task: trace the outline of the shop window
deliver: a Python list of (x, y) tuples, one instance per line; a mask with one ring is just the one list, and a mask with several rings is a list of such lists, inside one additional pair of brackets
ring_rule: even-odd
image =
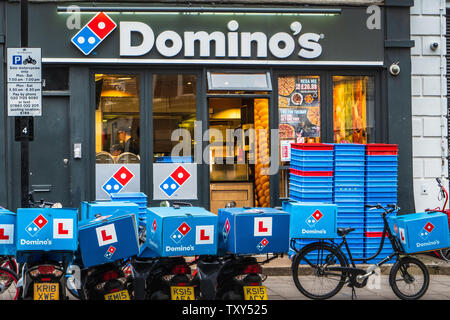
[(42, 77), (43, 81), (42, 86), (43, 86), (43, 90), (48, 91), (65, 91), (69, 89), (69, 67), (52, 66), (48, 66), (44, 65), (42, 69)]
[(271, 80), (269, 72), (265, 73), (250, 73), (246, 74), (240, 73), (223, 73), (207, 72), (208, 82), (208, 87), (210, 91), (214, 91), (218, 90), (220, 91), (227, 90), (250, 91), (271, 91)]
[(321, 141), (321, 123), (320, 114), (321, 110), (320, 91), (320, 76), (290, 75), (278, 77), (278, 94), (279, 128), (280, 162), (281, 163), (280, 176), (280, 198), (287, 198), (289, 191), (289, 170), (285, 167), (289, 167), (290, 157), (290, 143), (315, 143)]
[[(163, 162), (172, 161), (177, 162), (177, 159), (184, 162), (193, 162), (194, 134), (194, 129), (196, 118), (196, 76), (185, 74), (155, 74), (153, 77), (153, 121), (154, 139), (153, 143), (154, 155), (154, 162)], [(176, 148), (176, 156), (181, 158), (171, 158), (172, 152)], [(178, 140), (172, 141), (174, 137), (178, 137)]]
[(374, 132), (374, 78), (369, 76), (333, 76), (333, 108), (334, 142), (338, 143), (342, 142), (357, 143), (367, 143)]
[(96, 101), (95, 112), (96, 126), (95, 130), (96, 134), (96, 163), (140, 163), (140, 113), (139, 90), (139, 77), (132, 75), (112, 75), (96, 74), (95, 78), (96, 90)]

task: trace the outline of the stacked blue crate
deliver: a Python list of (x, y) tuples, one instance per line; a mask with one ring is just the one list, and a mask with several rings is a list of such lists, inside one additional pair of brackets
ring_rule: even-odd
[(146, 212), (147, 206), (147, 195), (141, 192), (136, 193), (130, 192), (124, 192), (122, 193), (113, 193), (110, 195), (111, 201), (127, 201), (135, 203), (139, 206), (139, 217), (140, 225), (144, 225), (145, 227)]
[[(334, 194), (334, 203), (338, 205), (337, 224), (338, 228), (344, 228), (351, 227), (356, 230), (346, 236), (353, 258), (363, 258), (365, 255), (364, 221), (365, 171), (365, 145), (361, 144), (342, 143), (334, 145), (334, 184), (333, 188)], [(343, 253), (347, 254), (346, 249)]]
[[(366, 179), (365, 186), (366, 190), (365, 197), (365, 204), (374, 205), (379, 203), (385, 207), (389, 204), (397, 204), (397, 188), (398, 166), (398, 146), (390, 144), (367, 144), (366, 149)], [(369, 257), (376, 253), (380, 244), (384, 226), (381, 214), (384, 210), (380, 209), (365, 209), (365, 216), (366, 255)], [(382, 252), (374, 259), (369, 262), (379, 262), (385, 257), (393, 252), (392, 246), (386, 236)]]
[[(333, 203), (333, 171), (334, 163), (333, 144), (311, 143), (306, 144), (298, 143), (293, 143), (291, 147), (290, 178), (289, 179), (289, 199), (305, 203)], [(300, 249), (305, 245), (317, 241), (313, 239), (302, 239), (296, 242), (296, 248)], [(290, 249), (289, 256), (295, 253)]]

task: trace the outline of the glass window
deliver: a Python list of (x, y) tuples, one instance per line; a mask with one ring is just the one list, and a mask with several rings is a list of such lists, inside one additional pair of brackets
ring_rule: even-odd
[(216, 73), (208, 72), (208, 86), (209, 90), (264, 90), (271, 90), (271, 86), (270, 73), (258, 73), (244, 74), (222, 73)]
[[(196, 119), (196, 76), (187, 74), (182, 75), (178, 74), (155, 74), (153, 77), (153, 121), (154, 139), (153, 143), (154, 153), (154, 162), (165, 162), (171, 155), (175, 147), (179, 147), (176, 152), (177, 156), (187, 157), (191, 157), (191, 161), (182, 160), (185, 162), (193, 162), (194, 149), (194, 127)], [(179, 137), (177, 141), (172, 141), (172, 136)], [(175, 131), (182, 128), (184, 130)]]
[(42, 77), (43, 81), (42, 82), (43, 90), (54, 90), (63, 91), (69, 89), (69, 67), (53, 66), (48, 66), (44, 65), (42, 69)]
[(374, 132), (374, 77), (366, 76), (333, 76), (333, 104), (334, 142), (367, 143)]
[(139, 90), (139, 77), (134, 75), (113, 75), (95, 74), (96, 90), (96, 101), (95, 112), (96, 126), (95, 130), (96, 134), (96, 163), (140, 163), (140, 113)]
[[(290, 158), (290, 143), (309, 143), (320, 142), (321, 138), (320, 125), (321, 127), (320, 110), (320, 76), (307, 76), (287, 75), (278, 78), (279, 135), (280, 155), (280, 160), (281, 166), (289, 166)], [(287, 198), (289, 190), (289, 174), (288, 169), (280, 169), (280, 198)]]

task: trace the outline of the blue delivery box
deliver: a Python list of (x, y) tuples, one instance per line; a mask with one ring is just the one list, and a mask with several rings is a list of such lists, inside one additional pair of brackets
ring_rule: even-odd
[(290, 214), (290, 238), (321, 238), (328, 239), (337, 238), (337, 205), (333, 204), (315, 203), (303, 203), (292, 201), (285, 201), (282, 205), (283, 210), (284, 210)]
[(254, 254), (277, 253), (287, 253), (289, 249), (289, 214), (283, 211), (271, 208), (247, 208), (221, 208), (218, 213), (219, 217), (219, 253), (223, 254), (227, 252), (235, 254)]
[(176, 256), (213, 255), (217, 254), (218, 240), (217, 230), (218, 222), (218, 216), (200, 207), (151, 207), (147, 209), (147, 247), (154, 251), (161, 257)]
[(135, 203), (126, 201), (98, 201), (94, 202), (81, 202), (81, 223), (85, 224), (90, 221), (100, 216), (120, 216), (128, 214), (132, 214), (136, 215), (136, 220), (137, 226), (139, 222), (138, 220), (139, 214), (139, 205)]
[(126, 214), (121, 216), (102, 216), (83, 224), (80, 223), (79, 232), (79, 243), (81, 255), (84, 267), (87, 268), (92, 266), (99, 265), (134, 256), (139, 254), (139, 247), (136, 220), (136, 215), (132, 214)]
[(16, 218), (16, 214), (12, 212), (2, 208), (0, 208), (0, 255), (12, 256), (16, 255), (15, 232)]
[(52, 251), (68, 251), (75, 252), (78, 247), (78, 234), (77, 230), (78, 216), (78, 210), (70, 208), (18, 208), (17, 212), (16, 235), (17, 233), (16, 248), (18, 252), (41, 251), (47, 252)]
[(413, 253), (440, 249), (450, 247), (450, 239), (448, 219), (446, 214), (439, 212), (425, 212), (421, 213), (417, 213), (401, 215), (392, 215), (387, 217), (388, 223), (392, 233), (398, 238), (406, 253)]

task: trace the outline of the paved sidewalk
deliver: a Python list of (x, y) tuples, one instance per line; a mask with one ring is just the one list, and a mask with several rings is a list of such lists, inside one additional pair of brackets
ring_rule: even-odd
[[(291, 275), (291, 266), (292, 262), (287, 255), (277, 258), (263, 265), (263, 270), (266, 275), (275, 276), (284, 276)], [(445, 261), (441, 259), (428, 255), (422, 254), (415, 255), (413, 256), (424, 262), (428, 269), (431, 275), (450, 275), (450, 262)], [(381, 267), (381, 274), (388, 275), (392, 264), (386, 264)], [(363, 269), (367, 269), (370, 264), (358, 264), (357, 267), (361, 267)], [(266, 259), (265, 255), (264, 257), (259, 257), (258, 260), (262, 261)]]
[[(264, 284), (267, 288), (269, 300), (310, 300), (299, 292), (295, 285), (291, 276), (268, 276), (268, 277)], [(381, 275), (378, 288), (377, 288), (376, 284), (370, 285), (370, 283), (364, 288), (356, 289), (356, 299), (361, 300), (399, 300), (390, 287), (387, 275)], [(425, 300), (450, 300), (450, 276), (446, 275), (431, 275), (430, 284), (427, 293), (420, 299)], [(340, 292), (329, 300), (352, 300), (352, 293), (351, 288), (344, 286)]]

